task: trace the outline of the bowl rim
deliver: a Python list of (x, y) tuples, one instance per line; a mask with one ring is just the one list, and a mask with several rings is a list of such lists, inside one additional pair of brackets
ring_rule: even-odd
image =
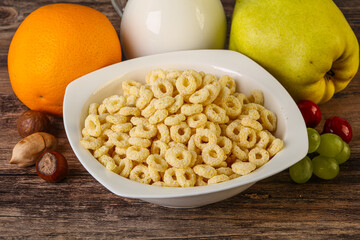
[[(284, 87), (269, 73), (254, 61), (242, 54), (231, 50), (188, 50), (152, 55), (128, 60), (105, 67), (85, 75), (71, 82), (66, 89), (63, 105), (63, 118), (65, 131), (71, 147), (78, 159), (84, 167), (96, 180), (113, 193), (122, 197), (148, 199), (155, 198), (170, 198), (200, 195), (223, 191), (259, 181), (281, 172), (299, 161), (307, 154), (308, 144), (305, 122), (296, 104)], [(194, 64), (210, 66), (221, 70), (242, 73), (252, 77), (263, 88), (276, 93), (274, 98), (280, 106), (285, 118), (287, 131), (284, 137), (286, 139), (285, 148), (270, 161), (280, 158), (285, 160), (280, 160), (283, 164), (275, 164), (276, 168), (266, 167), (270, 162), (250, 174), (225, 182), (211, 185), (185, 188), (161, 187), (139, 183), (123, 177), (108, 170), (104, 167), (91, 155), (89, 151), (81, 147), (80, 142), (81, 135), (80, 122), (80, 114), (86, 101), (102, 87), (120, 76), (140, 68), (165, 65), (169, 63), (174, 64)]]

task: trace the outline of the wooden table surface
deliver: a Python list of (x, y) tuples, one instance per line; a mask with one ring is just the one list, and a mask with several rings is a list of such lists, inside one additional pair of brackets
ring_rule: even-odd
[[(339, 176), (330, 181), (321, 180), (314, 178), (304, 185), (295, 184), (290, 180), (288, 170), (259, 182), (244, 192), (225, 201), (194, 209), (170, 209), (147, 203), (140, 200), (119, 197), (111, 193), (96, 181), (83, 167), (75, 156), (67, 140), (61, 118), (53, 118), (54, 132), (60, 143), (59, 151), (68, 159), (70, 169), (68, 177), (60, 183), (52, 184), (44, 181), (37, 176), (34, 167), (20, 168), (8, 163), (13, 147), (20, 139), (16, 129), (16, 122), (19, 115), (27, 109), (15, 96), (10, 85), (7, 69), (7, 54), (9, 45), (13, 35), (19, 25), (27, 15), (39, 7), (56, 1), (45, 0), (37, 1), (13, 0), (0, 0), (0, 7), (0, 182), (0, 238), (9, 239), (83, 239), (87, 238), (98, 239), (181, 239), (185, 238), (198, 239), (360, 239), (360, 78), (359, 72), (346, 89), (338, 94), (328, 103), (321, 105), (324, 120), (333, 115), (342, 116), (350, 122), (353, 128), (354, 136), (350, 145), (352, 152), (350, 160), (342, 165)], [(340, 8), (360, 40), (360, 0), (335, 0)], [(77, 2), (94, 8), (104, 13), (118, 31), (120, 20), (109, 0), (61, 1), (64, 2)], [(235, 0), (222, 0), (229, 21)]]

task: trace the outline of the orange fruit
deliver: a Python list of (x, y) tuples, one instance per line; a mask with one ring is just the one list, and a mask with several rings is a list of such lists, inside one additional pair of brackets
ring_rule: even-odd
[(62, 116), (62, 105), (66, 86), (72, 81), (86, 74), (95, 70), (121, 61), (122, 56), (119, 38), (112, 24), (104, 14), (92, 8), (76, 4), (51, 4), (39, 8), (26, 17), (17, 30), (10, 44), (8, 55), (8, 69), (11, 85), (17, 97), (30, 109), (45, 112), (53, 115)]

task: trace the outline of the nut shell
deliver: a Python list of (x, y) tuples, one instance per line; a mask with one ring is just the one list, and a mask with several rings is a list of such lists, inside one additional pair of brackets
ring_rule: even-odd
[(17, 121), (17, 128), (19, 133), (21, 137), (25, 137), (32, 134), (36, 132), (49, 132), (51, 123), (47, 115), (38, 111), (28, 110), (21, 114)]
[(68, 165), (67, 161), (63, 155), (55, 151), (46, 151), (37, 159), (36, 164), (36, 171), (39, 176), (43, 179), (50, 182), (58, 182), (60, 181), (67, 175), (68, 171)]

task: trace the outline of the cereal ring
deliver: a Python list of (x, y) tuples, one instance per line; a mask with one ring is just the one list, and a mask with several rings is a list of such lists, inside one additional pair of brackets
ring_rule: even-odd
[(240, 138), (240, 139), (239, 143), (240, 147), (247, 148), (252, 148), (256, 143), (257, 138), (255, 130), (247, 127), (243, 127), (243, 129), (242, 127), (239, 134)]
[(227, 75), (222, 75), (224, 76), (221, 76), (219, 80), (220, 84), (222, 87), (226, 87), (230, 89), (230, 92), (231, 94), (235, 92), (236, 88), (236, 84), (234, 79), (231, 77)]
[(148, 169), (149, 175), (150, 177), (153, 182), (157, 182), (161, 180), (161, 175), (160, 177), (159, 171), (158, 171), (155, 169), (149, 166), (148, 165)]
[(117, 114), (115, 115), (106, 115), (106, 122), (109, 122), (113, 124), (120, 124), (127, 123), (128, 121), (128, 117)]
[[(101, 103), (103, 104), (100, 104), (98, 108), (98, 113), (100, 114), (104, 114), (109, 112), (107, 110), (105, 104)], [(124, 97), (124, 101), (127, 101), (125, 99)]]
[(240, 177), (242, 175), (235, 173), (233, 173), (233, 174), (229, 176), (230, 180)]
[(165, 109), (172, 105), (173, 103), (174, 105), (175, 100), (176, 99), (170, 96), (165, 96), (167, 97), (158, 98), (160, 99), (155, 100), (154, 105), (155, 109), (159, 110), (160, 109)]
[(141, 86), (140, 90), (139, 91), (140, 96), (137, 100), (135, 106), (141, 110), (145, 108), (151, 101), (153, 98), (153, 92), (149, 89), (146, 88), (146, 86)]
[(99, 120), (101, 124), (103, 124), (107, 123), (107, 119), (106, 119), (108, 115), (109, 117), (109, 113), (105, 113), (103, 114), (98, 115)]
[(255, 164), (251, 162), (247, 162), (237, 161), (231, 165), (232, 170), (237, 174), (242, 175), (240, 176), (246, 175), (250, 173), (256, 169), (256, 165)]
[(95, 150), (101, 147), (101, 146), (103, 142), (101, 139), (92, 137), (90, 136), (85, 136), (80, 140), (80, 144), (85, 148), (88, 149)]
[(197, 162), (197, 156), (198, 156), (196, 152), (194, 151), (190, 151), (190, 152), (192, 156), (191, 162), (189, 166), (190, 168), (191, 166), (191, 168), (195, 166)]
[(224, 182), (230, 180), (229, 176), (223, 174), (221, 175), (217, 175), (209, 179), (207, 183), (210, 185), (213, 184)]
[(111, 129), (112, 124), (108, 122), (107, 123), (101, 124), (100, 129), (101, 127), (101, 132), (103, 132), (108, 129)]
[(187, 70), (183, 71), (182, 75), (186, 75), (184, 76), (190, 75), (195, 78), (195, 81), (198, 89), (202, 84), (202, 77), (200, 73), (194, 70), (188, 69), (190, 70)]
[(188, 150), (185, 144), (178, 142), (172, 141), (171, 140), (168, 144), (170, 148), (175, 147), (179, 147), (183, 149)]
[(146, 118), (148, 119), (149, 118), (156, 112), (156, 110), (154, 106), (154, 103), (155, 99), (153, 99), (148, 106), (141, 111), (141, 115)]
[(203, 148), (202, 153), (202, 158), (205, 163), (211, 166), (219, 166), (226, 158), (226, 156), (223, 150), (218, 145), (214, 144), (208, 144), (207, 146)]
[(136, 166), (131, 170), (129, 177), (131, 180), (146, 184), (148, 184), (152, 181), (151, 180), (148, 168), (144, 165), (142, 164), (140, 164)]
[(196, 182), (195, 186), (203, 186), (207, 185), (207, 180), (204, 178), (200, 176), (197, 176)]
[(181, 187), (191, 187), (195, 185), (196, 181), (196, 176), (193, 170), (194, 169), (187, 167), (189, 168), (183, 169), (175, 169), (175, 173), (177, 181)]
[(264, 109), (266, 110), (261, 111), (260, 114), (260, 119), (262, 123), (263, 127), (271, 132), (275, 131), (276, 129), (277, 122), (277, 118), (275, 114), (271, 111)]
[(270, 141), (270, 137), (267, 132), (263, 131), (259, 131), (261, 132), (257, 132), (258, 142), (257, 140), (256, 146), (260, 148), (266, 149)]
[(162, 98), (168, 96), (172, 96), (174, 89), (173, 85), (168, 80), (164, 79), (157, 79), (152, 86), (152, 90), (155, 98)]
[(224, 136), (220, 136), (217, 140), (217, 144), (221, 147), (226, 155), (227, 155), (231, 152), (232, 148), (232, 141), (228, 138)]
[(109, 132), (104, 135), (107, 135), (109, 139), (106, 141), (112, 145), (109, 146), (114, 145), (118, 147), (125, 148), (129, 146), (128, 140), (129, 136), (127, 134), (119, 132), (113, 132), (111, 129)]
[(98, 115), (99, 113), (98, 114), (98, 109), (100, 105), (97, 103), (93, 103), (91, 104), (90, 105), (88, 111), (88, 115), (93, 114)]
[(126, 107), (122, 107), (119, 111), (119, 114), (123, 116), (139, 116), (140, 114), (140, 110), (138, 108), (134, 107), (124, 106)]
[(187, 124), (192, 128), (197, 128), (205, 126), (207, 119), (206, 115), (202, 113), (200, 113), (192, 115), (187, 118)]
[(126, 97), (126, 106), (131, 107), (135, 107), (136, 105), (136, 104), (138, 97), (134, 95), (129, 95), (127, 96)]
[(130, 120), (131, 123), (136, 126), (142, 124), (149, 124), (148, 120), (146, 118), (142, 117), (132, 117)]
[(131, 146), (127, 148), (126, 155), (129, 159), (140, 163), (144, 162), (150, 154), (149, 150), (146, 148), (135, 146)]
[(156, 110), (156, 111), (149, 119), (149, 123), (152, 124), (156, 124), (162, 122), (163, 122), (163, 121), (168, 115), (169, 114), (167, 109), (162, 109), (160, 110)]
[(196, 131), (197, 132), (203, 129), (207, 129), (215, 133), (217, 137), (220, 137), (221, 133), (221, 129), (219, 125), (219, 124), (214, 123), (209, 121), (207, 121), (204, 126), (197, 128)]
[[(113, 114), (120, 110), (120, 109), (126, 105), (126, 100), (124, 96), (123, 96), (114, 95), (104, 99), (103, 102), (104, 106), (105, 106), (107, 111), (111, 114)], [(100, 113), (99, 109), (98, 110)]]
[(220, 105), (224, 102), (227, 97), (230, 96), (231, 92), (231, 90), (229, 88), (225, 87), (221, 87), (220, 91), (217, 97), (214, 101), (215, 104)]
[(215, 168), (209, 165), (205, 164), (201, 164), (199, 165), (195, 165), (193, 169), (196, 174), (204, 178), (211, 178), (218, 174)]
[(153, 84), (156, 80), (161, 79), (167, 78), (166, 77), (166, 72), (161, 69), (157, 69), (153, 70), (151, 72), (147, 73), (146, 78), (146, 83), (151, 84)]
[(104, 155), (108, 155), (109, 147), (105, 146), (101, 146), (101, 147), (95, 150), (93, 154), (94, 157), (97, 158), (98, 158)]
[(119, 167), (119, 171), (120, 169), (119, 175), (120, 175), (127, 178), (130, 174), (132, 169), (133, 169), (133, 163), (130, 159), (126, 158), (122, 159), (121, 159), (118, 165)]
[(122, 123), (120, 124), (115, 124), (111, 126), (111, 130), (115, 132), (121, 132), (126, 133), (130, 131), (132, 129), (133, 125), (130, 123)]
[[(116, 147), (115, 148), (115, 156), (119, 157), (119, 159), (123, 159), (126, 158), (126, 148)], [(114, 158), (115, 160), (115, 157)]]
[(164, 171), (168, 168), (168, 164), (165, 159), (163, 159), (160, 155), (156, 154), (152, 154), (146, 159), (146, 164), (147, 162), (148, 166), (160, 172), (166, 172)]
[(207, 88), (203, 88), (199, 90), (194, 93), (189, 97), (189, 101), (192, 103), (196, 104), (197, 103), (201, 103), (205, 102), (208, 98), (210, 94), (209, 90)]
[(205, 74), (204, 78), (203, 76), (203, 80), (202, 87), (203, 87), (207, 85), (214, 84), (212, 83), (217, 83), (218, 81), (218, 80), (214, 75), (210, 74)]
[(258, 120), (260, 117), (260, 112), (259, 114), (258, 110), (252, 109), (250, 109), (247, 114), (248, 115), (241, 115), (237, 118), (239, 119), (248, 118), (250, 118), (254, 120)]
[(246, 127), (249, 127), (257, 131), (262, 131), (263, 127), (259, 122), (249, 117), (246, 117), (241, 119), (241, 124)]
[(157, 128), (156, 126), (149, 123), (147, 124), (140, 124), (138, 125), (134, 128), (132, 129), (135, 129), (135, 137), (151, 139), (152, 137), (156, 136), (157, 132)]
[(229, 176), (229, 177), (234, 173), (232, 169), (228, 167), (220, 167), (216, 169), (217, 175), (221, 175), (223, 174)]
[(269, 161), (270, 157), (270, 156), (269, 152), (264, 149), (257, 147), (256, 147), (251, 150), (250, 149), (249, 156), (249, 162), (255, 163), (256, 167), (260, 167), (262, 166)]
[(165, 118), (164, 122), (167, 126), (171, 126), (180, 124), (182, 122), (186, 119), (185, 115), (181, 113), (181, 114), (172, 115)]
[(152, 142), (150, 141), (152, 140), (142, 138), (134, 137), (130, 137), (128, 140), (129, 144), (132, 144), (130, 145), (146, 148), (150, 147)]
[(227, 96), (221, 104), (221, 105), (225, 110), (227, 115), (231, 118), (235, 118), (240, 115), (242, 108), (242, 106), (240, 102), (235, 96), (231, 95)]
[(197, 147), (202, 150), (208, 145), (213, 145), (217, 143), (217, 137), (215, 133), (208, 129), (202, 129), (198, 131), (197, 131), (195, 135), (194, 136), (194, 142), (196, 146)]
[(182, 73), (183, 72), (175, 69), (171, 69), (166, 71), (166, 77), (164, 78), (169, 79), (174, 79), (176, 80)]
[(157, 140), (153, 142), (151, 146), (151, 154), (157, 154), (164, 158), (165, 156), (165, 154), (169, 147), (166, 143), (160, 140)]
[(181, 124), (175, 125), (170, 127), (170, 133), (171, 139), (175, 141), (175, 142), (184, 143), (188, 141), (191, 135), (191, 131), (189, 126), (184, 122), (179, 123)]
[(200, 113), (203, 111), (203, 105), (201, 104), (185, 104), (181, 106), (181, 114), (182, 112), (185, 116), (189, 116)]
[(169, 143), (170, 141), (170, 132), (168, 128), (164, 123), (159, 123), (161, 124), (157, 124), (158, 135), (157, 136), (158, 139), (165, 143)]
[(151, 185), (161, 187), (166, 187), (166, 186), (165, 182), (161, 181), (156, 181), (158, 182), (155, 182)]
[(270, 157), (272, 157), (276, 154), (281, 150), (283, 149), (284, 145), (284, 144), (283, 140), (276, 138), (276, 139), (272, 141), (270, 145), (267, 149), (268, 153), (269, 151)]
[(225, 131), (226, 132), (226, 136), (230, 138), (233, 141), (240, 141), (240, 132), (243, 127), (240, 120), (236, 120), (232, 122), (227, 126), (227, 127)]
[(250, 110), (258, 110), (256, 111), (260, 112), (264, 110), (266, 109), (261, 105), (254, 103), (243, 104), (242, 114), (247, 115), (248, 115)]
[(176, 87), (177, 89), (181, 95), (190, 95), (194, 93), (198, 87), (196, 78), (193, 75), (189, 74), (184, 74), (184, 73), (179, 77), (177, 78), (176, 83)]
[(118, 174), (119, 173), (119, 169), (117, 165), (116, 165), (114, 161), (111, 157), (107, 155), (104, 155), (99, 158), (98, 159), (99, 162), (109, 170), (113, 172)]
[(164, 181), (166, 186), (169, 187), (178, 187), (180, 186), (178, 182), (177, 181), (176, 177), (175, 170), (174, 168), (168, 168), (165, 172), (163, 177), (163, 181)]
[(251, 103), (255, 103), (260, 105), (264, 105), (264, 96), (262, 91), (260, 90), (252, 90), (249, 95), (248, 98), (249, 102)]
[(190, 151), (184, 149), (180, 147), (172, 147), (174, 148), (169, 148), (166, 152), (165, 156), (165, 160), (172, 166), (178, 168), (185, 168), (189, 166), (191, 162), (192, 155), (191, 155)]
[(95, 137), (99, 137), (102, 131), (101, 130), (101, 124), (98, 115), (92, 114), (91, 114), (87, 116), (85, 120), (85, 128), (88, 135)]
[(201, 154), (201, 149), (197, 148), (195, 144), (194, 139), (195, 135), (193, 135), (189, 138), (188, 145), (188, 149), (191, 151), (193, 151), (197, 153), (197, 154)]
[(229, 121), (229, 117), (226, 115), (226, 111), (222, 108), (218, 106), (215, 104), (211, 104), (207, 106), (206, 106), (204, 112), (208, 119), (213, 122), (216, 123), (226, 123)]
[(248, 100), (246, 95), (242, 93), (234, 93), (234, 96), (240, 101), (241, 105), (248, 104), (249, 102), (249, 100)]
[(234, 155), (236, 159), (234, 160), (239, 161), (248, 161), (248, 150), (242, 150), (237, 144), (233, 144), (232, 151), (233, 157)]
[(139, 97), (139, 92), (140, 88), (142, 85), (141, 83), (133, 80), (126, 80), (122, 82), (122, 88), (124, 92), (125, 93)]
[(184, 99), (182, 95), (178, 95), (174, 97), (175, 99), (175, 101), (173, 105), (168, 108), (169, 113), (172, 114), (176, 113), (181, 107), (183, 105), (184, 101)]

